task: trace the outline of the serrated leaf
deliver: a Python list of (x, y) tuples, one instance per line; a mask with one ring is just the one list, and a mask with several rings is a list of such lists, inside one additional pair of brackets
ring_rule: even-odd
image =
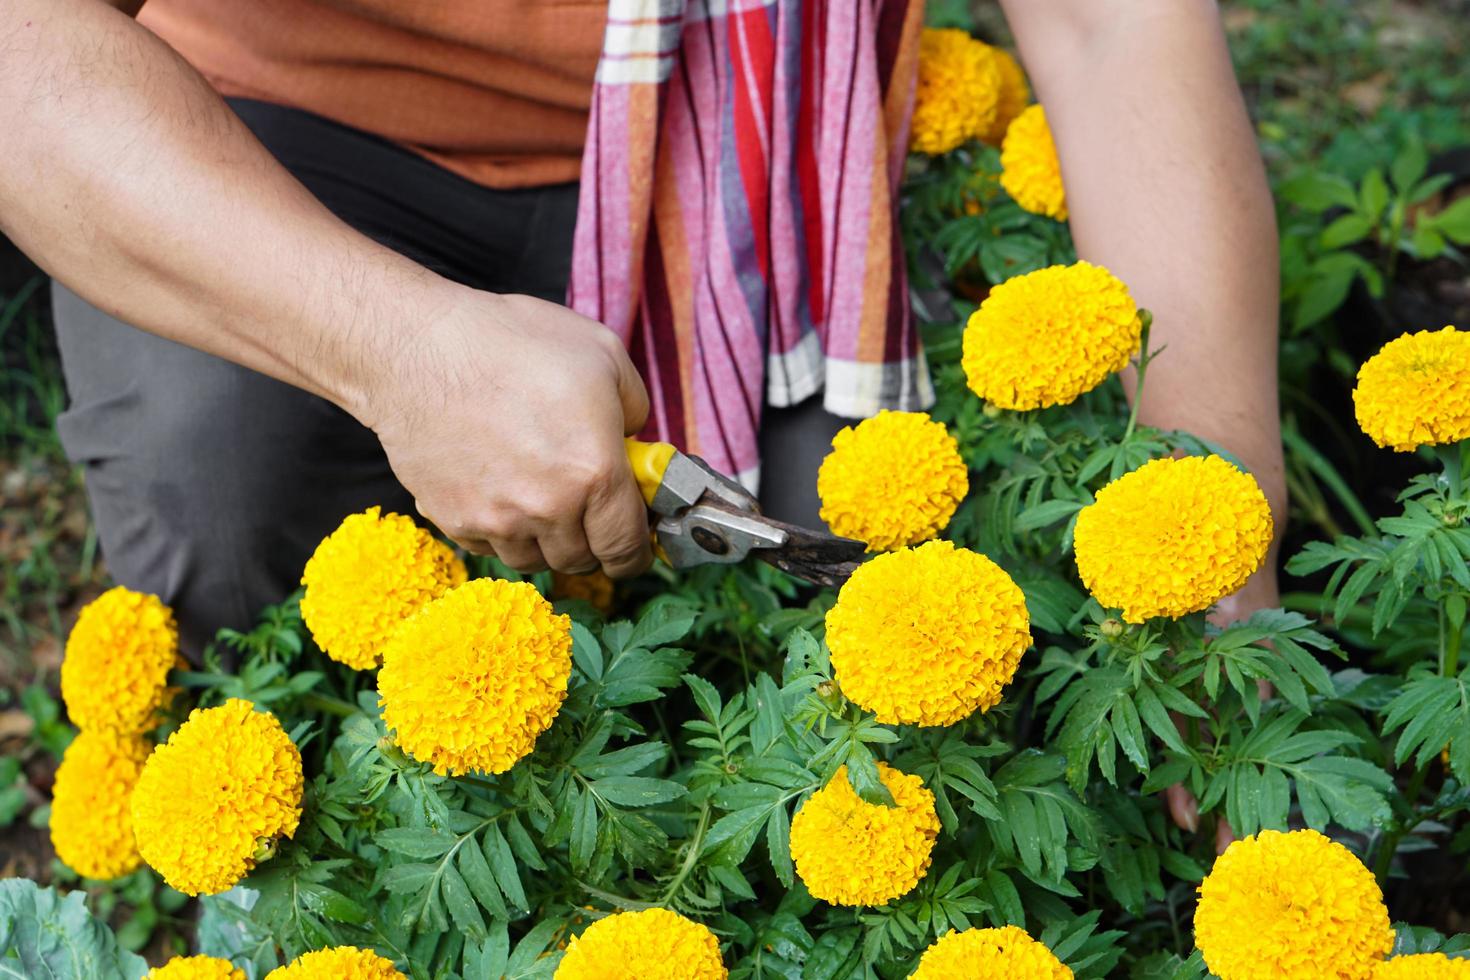
[(589, 783), (593, 792), (616, 805), (638, 808), (669, 802), (685, 795), (687, 788), (676, 782), (648, 777), (628, 776), (609, 776)]
[(785, 805), (777, 805), (772, 811), (766, 825), (766, 834), (769, 856), (773, 871), (784, 886), (788, 888), (792, 888), (794, 871), (790, 849), (790, 821)]
[(484, 855), (498, 888), (513, 908), (517, 910), (525, 910), (529, 907), (511, 847), (498, 825), (492, 825), (485, 833), (482, 846)]
[(744, 860), (772, 809), (773, 805), (760, 805), (732, 812), (720, 818), (706, 835), (701, 854), (710, 857), (712, 862), (737, 865)]
[(573, 813), (569, 855), (574, 870), (581, 872), (589, 866), (596, 844), (598, 828), (598, 816), (595, 798), (592, 793), (582, 791), (577, 793)]
[(396, 828), (378, 832), (373, 839), (374, 843), (385, 850), (412, 858), (423, 859), (430, 859), (442, 856), (455, 844), (456, 838), (451, 834), (426, 828)]
[(499, 888), (496, 884), (488, 863), (480, 847), (472, 840), (461, 845), (457, 858), (459, 871), (475, 900), (488, 911), (493, 918), (503, 920), (507, 917), (508, 911)]

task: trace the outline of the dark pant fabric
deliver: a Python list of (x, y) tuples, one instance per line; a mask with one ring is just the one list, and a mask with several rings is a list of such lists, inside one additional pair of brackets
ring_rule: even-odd
[[(220, 627), (247, 628), (264, 605), (281, 600), (297, 586), (307, 556), (344, 516), (373, 505), (414, 514), (412, 498), (396, 481), (376, 437), (339, 408), (315, 396), (229, 362), (135, 329), (92, 307), (60, 284), (53, 284), (53, 308), (71, 406), (57, 422), (68, 455), (83, 468), (105, 560), (117, 582), (159, 595), (177, 611), (185, 650), (195, 656)], [(250, 100), (231, 100), (232, 107), (280, 162), (341, 219), (385, 245), (457, 282), (479, 289), (525, 293), (560, 301), (568, 276), (577, 197), (575, 185), (507, 191), (483, 188), (381, 139), (303, 112)], [(818, 526), (815, 472), (841, 422), (814, 401), (794, 408), (770, 410), (761, 443), (765, 455), (762, 503), (781, 519)]]

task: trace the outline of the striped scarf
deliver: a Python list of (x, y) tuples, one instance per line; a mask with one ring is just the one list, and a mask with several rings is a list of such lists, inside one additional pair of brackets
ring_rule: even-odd
[(847, 418), (929, 406), (934, 397), (908, 301), (903, 252), (895, 219), (896, 194), (904, 163), (923, 4), (918, 0), (612, 0), (588, 123), (568, 304), (619, 333), (649, 388), (652, 414), (644, 436), (672, 442), (754, 488), (760, 474), (757, 438), (763, 405), (789, 406), (822, 391), (825, 409)]

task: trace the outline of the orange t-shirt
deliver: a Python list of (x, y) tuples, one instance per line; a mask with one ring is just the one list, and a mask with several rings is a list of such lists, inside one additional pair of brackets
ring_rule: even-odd
[(306, 110), (395, 141), (480, 184), (503, 189), (573, 181), (578, 175), (592, 86), (607, 13), (607, 0), (147, 0), (138, 19), (182, 54), (224, 95), (255, 98)]

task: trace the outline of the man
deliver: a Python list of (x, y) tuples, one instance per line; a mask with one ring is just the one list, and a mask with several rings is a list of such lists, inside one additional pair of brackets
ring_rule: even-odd
[[(580, 136), (606, 8), (601, 4), (480, 0), (423, 5), (374, 0), (0, 0), (0, 227), (61, 283), (55, 308), (73, 406), (60, 425), (69, 454), (84, 464), (106, 555), (117, 578), (173, 601), (195, 646), (220, 625), (239, 625), (295, 582), (305, 550), (342, 515), (372, 503), (417, 508), (458, 543), (518, 567), (633, 574), (650, 562), (645, 512), (623, 456), (621, 437), (642, 427), (649, 400), (636, 370), (609, 330), (557, 304), (567, 272)], [(1203, 0), (1010, 0), (1004, 5), (1059, 145), (1079, 254), (1113, 269), (1155, 315), (1154, 339), (1170, 348), (1151, 371), (1144, 420), (1190, 430), (1232, 448), (1262, 481), (1280, 521), (1285, 500), (1275, 393), (1276, 242), (1271, 204), (1214, 5)], [(1234, 601), (1240, 610), (1273, 602), (1275, 585), (1267, 569)], [(810, 406), (796, 409), (800, 432), (829, 435), (838, 423)], [(807, 485), (825, 446), (808, 435), (797, 437)], [(204, 76), (243, 100), (227, 106)]]

